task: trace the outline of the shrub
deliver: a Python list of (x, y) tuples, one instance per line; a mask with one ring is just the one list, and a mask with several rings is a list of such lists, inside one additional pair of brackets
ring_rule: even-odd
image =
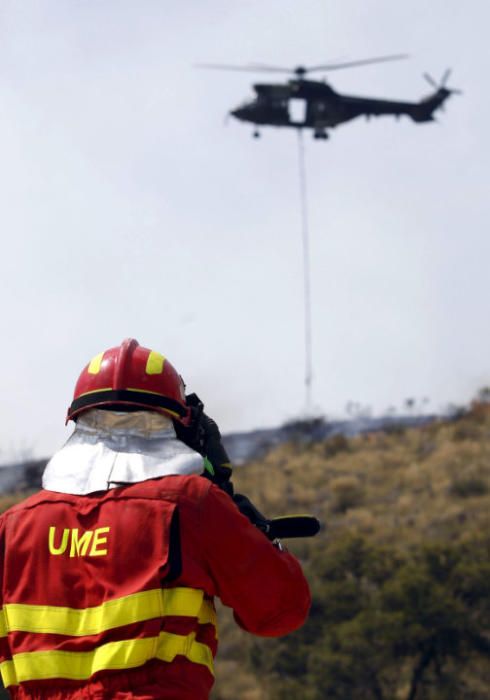
[(449, 491), (451, 495), (461, 498), (465, 498), (485, 495), (488, 491), (488, 485), (486, 480), (476, 475), (464, 475), (460, 476), (456, 476), (451, 483)]
[(334, 511), (343, 513), (350, 508), (358, 507), (363, 502), (363, 490), (358, 478), (354, 476), (342, 476), (334, 479), (330, 484), (330, 488), (334, 497), (333, 507)]
[(350, 447), (348, 438), (341, 434), (336, 434), (327, 439), (323, 444), (323, 452), (326, 458), (332, 457), (341, 452), (349, 451)]
[(407, 426), (399, 422), (387, 423), (384, 428), (384, 432), (388, 435), (401, 436), (405, 434), (407, 430)]
[(473, 440), (478, 439), (479, 433), (478, 427), (473, 422), (465, 421), (460, 423), (456, 424), (452, 434), (452, 438), (454, 442), (459, 442), (467, 440)]

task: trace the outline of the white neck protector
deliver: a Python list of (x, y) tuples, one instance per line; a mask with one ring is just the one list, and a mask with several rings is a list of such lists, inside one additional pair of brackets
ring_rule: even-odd
[(202, 456), (177, 439), (172, 421), (163, 415), (152, 411), (122, 412), (91, 409), (78, 418), (74, 431), (65, 444), (48, 462), (43, 475), (43, 488), (58, 492), (77, 494), (87, 494), (166, 475), (177, 475), (200, 474), (204, 469)]

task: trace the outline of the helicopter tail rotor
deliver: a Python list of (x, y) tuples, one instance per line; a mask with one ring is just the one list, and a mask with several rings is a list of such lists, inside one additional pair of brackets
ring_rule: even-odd
[(424, 73), (423, 76), (426, 81), (435, 89), (439, 89), (440, 86), (429, 73)]
[(452, 72), (452, 68), (448, 68), (444, 73), (441, 79), (441, 86), (445, 87), (450, 76)]
[(441, 90), (445, 90), (449, 94), (462, 94), (462, 90), (458, 89), (452, 88), (447, 87), (447, 83), (452, 71), (451, 67), (445, 70), (440, 81), (438, 82), (428, 73), (423, 74), (424, 79), (437, 91)]

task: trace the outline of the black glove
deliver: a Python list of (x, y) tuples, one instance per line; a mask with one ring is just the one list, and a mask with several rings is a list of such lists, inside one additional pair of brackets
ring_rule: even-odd
[(217, 423), (203, 412), (204, 406), (196, 394), (191, 394), (186, 397), (186, 401), (191, 411), (191, 418), (189, 426), (184, 426), (177, 421), (173, 421), (177, 437), (188, 446), (201, 454), (205, 459), (205, 470), (204, 475), (215, 483), (232, 497), (233, 493), (233, 486), (231, 482), (232, 466), (221, 440), (221, 435)]
[(178, 421), (173, 421), (177, 438), (183, 442), (192, 449), (200, 453), (205, 458), (205, 470), (203, 475), (221, 488), (232, 498), (241, 512), (260, 530), (271, 540), (275, 540), (281, 537), (307, 537), (315, 535), (320, 527), (318, 520), (311, 516), (287, 516), (270, 520), (265, 517), (251, 502), (247, 497), (241, 494), (234, 494), (233, 485), (231, 481), (232, 465), (221, 440), (221, 435), (217, 423), (204, 413), (204, 405), (196, 394), (191, 394), (186, 397), (186, 402), (191, 412), (191, 419), (188, 426), (184, 426)]
[(218, 427), (215, 421), (203, 413), (202, 418), (202, 427), (204, 435), (204, 452), (206, 471), (205, 476), (209, 478), (230, 496), (233, 496), (233, 485), (231, 481), (232, 471), (232, 465), (221, 440), (221, 435)]
[(251, 502), (249, 498), (241, 494), (234, 494), (233, 499), (241, 513), (245, 516), (272, 541), (285, 538), (310, 537), (316, 535), (320, 528), (320, 523), (314, 516), (306, 515), (300, 515), (284, 516), (271, 519), (266, 518)]
[(188, 426), (183, 425), (180, 421), (174, 420), (173, 423), (177, 438), (192, 449), (198, 452), (204, 456), (204, 445), (202, 427), (201, 423), (202, 419), (204, 406), (196, 394), (191, 394), (186, 397), (186, 402), (191, 414)]

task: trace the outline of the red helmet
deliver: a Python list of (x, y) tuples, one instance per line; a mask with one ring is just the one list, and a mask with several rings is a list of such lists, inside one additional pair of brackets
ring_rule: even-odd
[(186, 424), (190, 416), (190, 411), (186, 404), (185, 391), (183, 380), (168, 360), (159, 353), (140, 346), (135, 339), (125, 339), (120, 346), (109, 349), (95, 356), (83, 370), (77, 382), (72, 403), (68, 409), (66, 421), (73, 419), (81, 413), (90, 409), (103, 406), (126, 407), (139, 407), (161, 413)]

